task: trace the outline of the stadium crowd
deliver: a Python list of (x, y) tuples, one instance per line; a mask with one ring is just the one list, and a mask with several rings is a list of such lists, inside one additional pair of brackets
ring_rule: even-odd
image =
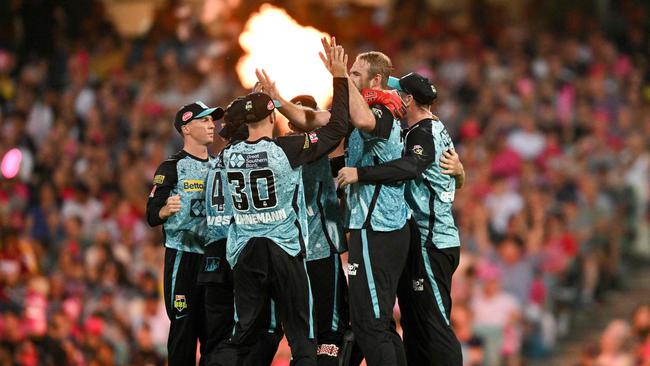
[[(606, 291), (624, 286), (628, 258), (650, 256), (650, 87), (648, 10), (629, 1), (617, 5), (624, 27), (616, 23), (603, 30), (594, 16), (572, 13), (545, 23), (501, 24), (494, 20), (499, 9), (480, 9), (486, 16), (469, 15), (465, 24), (440, 20), (440, 13), (422, 17), (417, 2), (385, 10), (347, 5), (307, 12), (307, 5), (289, 1), (285, 6), (298, 21), (334, 34), (353, 54), (374, 48), (392, 56), (396, 77), (415, 70), (434, 81), (439, 95), (434, 109), (452, 135), (467, 173), (466, 185), (457, 193), (454, 208), (462, 244), (461, 263), (454, 277), (452, 322), (462, 344), (467, 365), (517, 365), (524, 357), (539, 358), (552, 354), (557, 339), (568, 333), (574, 311), (602, 300)], [(144, 210), (156, 166), (182, 144), (172, 125), (173, 114), (181, 105), (197, 100), (219, 106), (244, 93), (233, 67), (242, 52), (236, 41), (248, 14), (259, 5), (246, 4), (219, 19), (221, 27), (209, 34), (193, 15), (179, 18), (173, 2), (158, 12), (150, 32), (136, 39), (122, 38), (109, 21), (100, 1), (79, 1), (74, 7), (47, 1), (18, 1), (0, 11), (0, 157), (14, 147), (22, 152), (21, 172), (13, 179), (0, 178), (0, 365), (125, 365), (164, 364), (169, 323), (161, 299), (162, 233), (145, 225)], [(649, 308), (644, 304), (634, 315), (632, 325), (616, 320), (604, 331), (601, 343), (585, 351), (584, 365), (646, 365), (650, 363)], [(638, 349), (621, 346), (634, 337)]]

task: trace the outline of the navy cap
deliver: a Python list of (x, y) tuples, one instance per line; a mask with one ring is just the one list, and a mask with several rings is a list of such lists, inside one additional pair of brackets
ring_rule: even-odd
[(174, 126), (177, 131), (181, 132), (181, 126), (191, 122), (193, 120), (202, 118), (211, 115), (214, 121), (221, 119), (224, 115), (224, 110), (220, 107), (211, 108), (200, 101), (196, 101), (182, 107), (177, 111), (174, 122)]
[(415, 100), (420, 104), (429, 105), (437, 98), (437, 91), (434, 85), (425, 77), (417, 73), (413, 72), (406, 75), (401, 78), (389, 77), (388, 84), (389, 87), (406, 93), (412, 95)]
[(264, 93), (254, 92), (242, 97), (238, 97), (230, 103), (225, 112), (225, 118), (228, 124), (251, 123), (260, 121), (272, 113), (276, 107), (276, 103), (272, 100), (270, 96)]

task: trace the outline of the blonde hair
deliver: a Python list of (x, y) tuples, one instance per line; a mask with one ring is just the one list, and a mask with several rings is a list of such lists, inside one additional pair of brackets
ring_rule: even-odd
[(370, 78), (371, 78), (378, 74), (382, 77), (381, 84), (382, 88), (387, 88), (388, 79), (393, 69), (392, 63), (389, 57), (385, 54), (381, 52), (377, 51), (372, 51), (359, 54), (356, 59), (364, 61), (368, 63), (369, 65), (368, 73)]

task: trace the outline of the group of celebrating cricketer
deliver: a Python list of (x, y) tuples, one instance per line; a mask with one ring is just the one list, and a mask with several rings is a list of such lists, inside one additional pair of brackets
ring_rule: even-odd
[[(391, 77), (392, 63), (383, 52), (359, 53), (348, 73), (348, 56), (334, 38), (323, 38), (321, 60), (334, 79), (331, 110), (319, 109), (313, 97), (304, 94), (286, 101), (265, 70), (255, 70), (259, 81), (252, 93), (236, 98), (224, 109), (196, 102), (183, 106), (177, 113), (173, 125), (183, 137), (184, 148), (161, 163), (155, 174), (147, 206), (147, 220), (151, 226), (162, 225), (166, 250), (164, 262), (164, 301), (171, 324), (168, 341), (169, 365), (195, 365), (199, 339), (201, 365), (270, 365), (284, 334), (291, 349), (291, 365), (359, 365), (365, 357), (367, 365), (462, 365), (461, 347), (450, 325), (451, 279), (459, 261), (460, 241), (451, 210), (456, 189), (461, 187), (466, 175), (443, 123), (430, 110), (438, 92), (428, 79), (414, 72), (399, 79)], [(223, 119), (219, 133), (229, 144), (214, 158), (207, 150), (214, 141), (215, 121)], [(287, 118), (292, 133), (274, 137), (277, 130), (276, 110)], [(392, 312), (398, 298), (403, 336), (398, 334)], [(347, 281), (339, 256), (348, 250)], [(345, 155), (329, 158), (343, 140)]]

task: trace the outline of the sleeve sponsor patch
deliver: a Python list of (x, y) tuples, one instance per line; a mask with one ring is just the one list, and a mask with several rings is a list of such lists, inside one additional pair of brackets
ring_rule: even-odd
[(155, 185), (159, 185), (163, 183), (165, 178), (165, 176), (163, 175), (155, 175), (153, 182)]
[(424, 151), (423, 147), (420, 145), (414, 145), (412, 149), (413, 153), (417, 155), (422, 155)]
[(383, 115), (383, 111), (381, 109), (377, 108), (372, 108), (372, 113), (375, 115), (377, 119), (381, 119)]
[(316, 143), (318, 140), (318, 135), (314, 132), (312, 132), (308, 134), (309, 139), (311, 143)]
[(304, 134), (305, 138), (304, 142), (303, 149), (305, 149), (309, 148), (310, 144), (310, 139), (308, 135), (309, 134)]

